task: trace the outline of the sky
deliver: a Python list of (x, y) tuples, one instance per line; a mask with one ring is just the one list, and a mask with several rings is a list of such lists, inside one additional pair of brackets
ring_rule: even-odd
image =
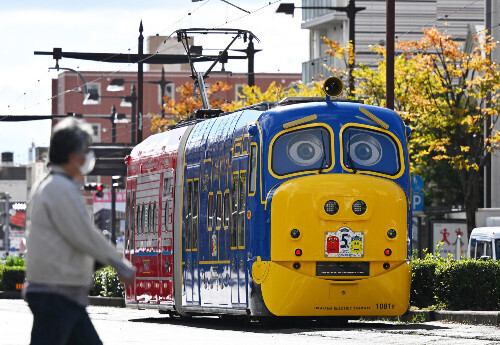
[[(243, 11), (220, 0), (193, 1), (189, 0), (89, 0), (85, 1), (65, 0), (24, 0), (20, 1), (0, 0), (0, 35), (2, 46), (0, 50), (0, 118), (9, 115), (51, 115), (51, 80), (56, 78), (58, 72), (48, 69), (56, 64), (51, 56), (34, 55), (34, 51), (51, 51), (56, 46), (67, 52), (81, 52), (136, 53), (139, 24), (142, 19), (145, 37), (157, 35), (168, 36), (178, 29), (195, 28), (229, 28), (249, 30), (261, 41), (255, 42), (255, 48), (263, 50), (255, 56), (255, 72), (301, 73), (301, 62), (308, 60), (308, 31), (300, 29), (301, 13), (298, 9), (294, 17), (275, 12), (281, 0), (228, 0)], [(14, 152), (14, 163), (21, 164), (28, 162), (28, 150), (32, 143), (36, 146), (48, 146), (50, 137), (50, 120), (22, 122), (0, 122), (0, 152)], [(60, 67), (84, 71), (137, 71), (136, 65), (95, 62), (64, 58), (59, 62)], [(247, 72), (246, 61), (233, 60), (226, 64), (226, 69), (235, 72)], [(205, 44), (214, 44), (213, 49), (222, 49), (229, 43), (224, 35)], [(202, 37), (195, 38), (195, 45), (201, 44), (206, 47)], [(243, 48), (247, 45), (242, 44), (232, 48)], [(145, 52), (148, 45), (145, 39)]]

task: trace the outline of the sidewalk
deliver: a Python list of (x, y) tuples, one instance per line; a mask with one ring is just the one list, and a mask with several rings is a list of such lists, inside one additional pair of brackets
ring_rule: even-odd
[[(462, 324), (483, 325), (500, 326), (500, 311), (459, 311), (437, 310), (419, 310), (417, 311), (410, 311), (399, 317), (363, 317), (364, 320), (383, 320), (398, 321), (408, 323), (416, 323), (438, 321), (462, 323)], [(125, 308), (125, 302), (123, 298), (111, 298), (90, 296), (90, 306), (97, 306), (116, 307)], [(21, 299), (21, 295), (20, 291), (0, 291), (0, 299)]]

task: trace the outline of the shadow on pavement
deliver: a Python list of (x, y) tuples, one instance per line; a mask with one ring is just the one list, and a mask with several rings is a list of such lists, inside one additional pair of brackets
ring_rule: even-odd
[(275, 333), (289, 334), (309, 332), (328, 331), (354, 331), (362, 329), (371, 329), (392, 331), (401, 330), (430, 330), (449, 329), (449, 327), (433, 325), (425, 323), (410, 323), (378, 322), (367, 322), (356, 320), (352, 320), (346, 323), (344, 319), (327, 319), (315, 320), (300, 318), (269, 319), (251, 320), (247, 318), (241, 318), (226, 316), (223, 317), (211, 316), (184, 318), (164, 316), (156, 317), (131, 319), (128, 321), (133, 322), (176, 325), (217, 330), (226, 330), (241, 331), (259, 333), (265, 333), (271, 331)]

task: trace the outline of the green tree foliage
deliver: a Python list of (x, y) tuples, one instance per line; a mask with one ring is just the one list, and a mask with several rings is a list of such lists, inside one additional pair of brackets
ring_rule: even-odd
[[(395, 58), (395, 109), (413, 130), (409, 148), (413, 171), (438, 177), (440, 175), (432, 171), (434, 162), (445, 162), (456, 175), (460, 186), (462, 200), (456, 201), (465, 205), (467, 216), (467, 224), (469, 232), (475, 225), (475, 211), (479, 206), (481, 198), (481, 170), (488, 161), (488, 154), (496, 148), (500, 138), (500, 134), (492, 129), (499, 112), (500, 73), (497, 63), (489, 59), (489, 54), (496, 46), (489, 37), (474, 37), (473, 49), (466, 51), (448, 35), (443, 34), (433, 29), (425, 29), (421, 39), (412, 41), (398, 41), (397, 46), (402, 53)], [(364, 99), (367, 104), (385, 106), (385, 48), (378, 46), (372, 50), (382, 57), (376, 69), (365, 66), (357, 66), (355, 73), (357, 84), (354, 92), (357, 97)], [(324, 39), (330, 47), (330, 54), (345, 61), (352, 51), (348, 49), (342, 49), (334, 42)], [(491, 120), (492, 134), (485, 137), (483, 128), (487, 120)], [(450, 176), (442, 173), (442, 180), (434, 181), (439, 184)]]

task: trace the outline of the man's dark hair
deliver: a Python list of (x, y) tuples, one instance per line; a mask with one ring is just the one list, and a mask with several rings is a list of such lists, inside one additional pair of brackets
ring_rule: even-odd
[(80, 154), (84, 154), (87, 147), (91, 145), (92, 141), (92, 127), (87, 123), (81, 120), (70, 117), (68, 117), (56, 124), (53, 129), (50, 142), (49, 155), (49, 161), (54, 164), (64, 164), (68, 162), (70, 154), (75, 153)]

